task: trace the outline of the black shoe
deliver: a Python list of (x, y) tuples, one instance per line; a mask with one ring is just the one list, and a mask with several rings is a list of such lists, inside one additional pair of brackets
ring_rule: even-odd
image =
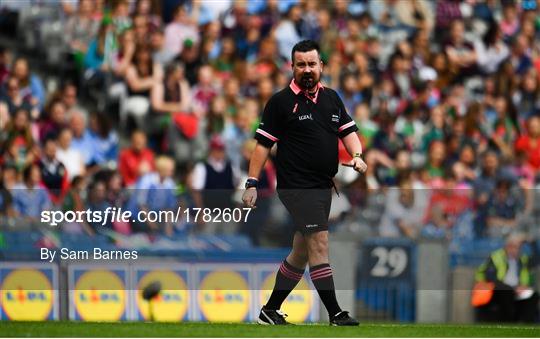
[(342, 311), (338, 313), (330, 320), (330, 325), (335, 326), (358, 326), (359, 322), (355, 319), (349, 316), (349, 312), (347, 311)]
[(286, 325), (290, 324), (285, 319), (288, 315), (279, 310), (273, 310), (262, 308), (258, 319), (257, 322), (262, 325)]

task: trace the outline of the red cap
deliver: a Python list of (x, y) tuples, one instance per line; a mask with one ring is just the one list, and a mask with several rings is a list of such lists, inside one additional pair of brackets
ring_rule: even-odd
[(225, 144), (222, 139), (221, 136), (216, 134), (217, 135), (213, 135), (210, 140), (210, 149), (215, 150), (222, 150), (225, 148)]

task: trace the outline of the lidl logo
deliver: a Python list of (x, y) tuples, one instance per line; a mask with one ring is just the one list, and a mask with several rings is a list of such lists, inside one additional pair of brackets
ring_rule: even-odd
[[(178, 272), (166, 270), (153, 270), (143, 275), (137, 285), (137, 295), (136, 300), (139, 313), (144, 320), (149, 320), (151, 311), (155, 321), (180, 321), (184, 319), (187, 313), (189, 302), (189, 295), (186, 282)], [(142, 290), (150, 284), (157, 281), (161, 283), (162, 290), (150, 303), (142, 298)]]
[[(289, 295), (282, 305), (281, 310), (288, 314), (287, 321), (295, 323), (307, 322), (313, 306), (312, 303), (313, 299), (312, 296), (312, 292), (305, 278), (302, 278), (294, 290)], [(271, 294), (275, 281), (276, 274), (272, 273), (267, 276), (260, 289), (259, 299), (260, 305), (266, 304)]]
[(0, 300), (1, 306), (4, 312), (10, 320), (45, 320), (50, 317), (53, 306), (53, 297), (54, 293), (52, 288), (50, 279), (41, 271), (34, 269), (22, 269), (13, 269), (5, 278), (1, 286), (0, 293)]
[(244, 295), (240, 292), (236, 291), (229, 291), (213, 290), (211, 291), (204, 291), (203, 293), (204, 297), (204, 301), (207, 303), (221, 304), (228, 303), (228, 304), (235, 303), (245, 303)]
[(102, 303), (119, 303), (121, 298), (116, 291), (109, 292), (111, 291), (98, 291), (94, 289), (89, 290), (91, 291), (79, 291), (78, 295), (80, 303), (91, 303), (95, 304)]
[(248, 315), (251, 297), (251, 292), (246, 278), (238, 272), (232, 271), (214, 271), (206, 275), (202, 280), (199, 286), (198, 297), (198, 301), (201, 312), (205, 320), (219, 322), (240, 322), (245, 320)]
[(112, 271), (104, 270), (88, 270), (80, 276), (75, 285), (74, 293), (75, 295), (74, 300), (76, 312), (81, 320), (92, 321), (111, 321), (120, 320), (125, 313), (126, 305), (126, 298), (125, 285), (118, 275)]

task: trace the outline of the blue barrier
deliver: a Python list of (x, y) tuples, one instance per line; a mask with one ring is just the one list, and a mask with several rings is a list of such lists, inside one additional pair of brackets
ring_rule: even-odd
[(407, 239), (374, 238), (363, 242), (359, 263), (356, 297), (360, 304), (359, 314), (361, 318), (371, 320), (395, 320), (403, 322), (411, 322), (415, 320), (416, 295), (416, 247), (414, 243)]

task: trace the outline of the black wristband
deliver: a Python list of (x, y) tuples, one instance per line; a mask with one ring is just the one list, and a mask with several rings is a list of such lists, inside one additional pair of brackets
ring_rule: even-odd
[(246, 189), (254, 187), (255, 188), (259, 187), (258, 186), (258, 180), (257, 180), (253, 178), (249, 178), (246, 180), (245, 187)]

